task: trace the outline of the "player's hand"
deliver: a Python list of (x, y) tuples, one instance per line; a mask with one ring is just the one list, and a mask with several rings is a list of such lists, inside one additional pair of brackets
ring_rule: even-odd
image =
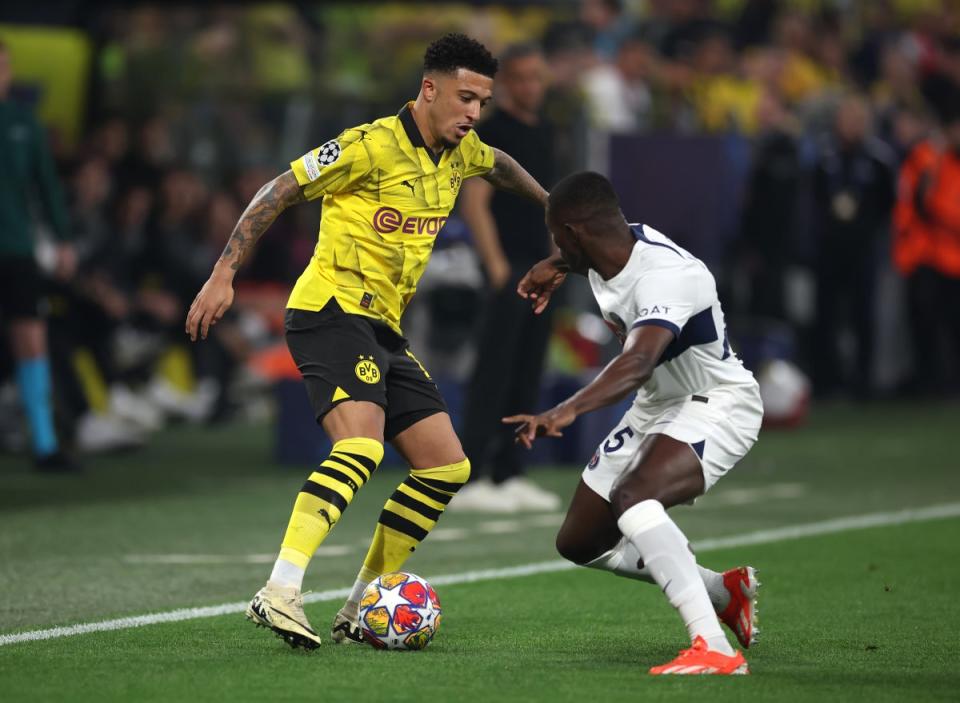
[(540, 314), (546, 309), (553, 292), (562, 284), (566, 277), (566, 271), (562, 270), (554, 259), (549, 258), (536, 263), (523, 277), (518, 284), (517, 292), (520, 297), (530, 300), (535, 314)]
[(200, 339), (206, 339), (211, 326), (216, 324), (223, 316), (232, 304), (234, 297), (234, 292), (231, 279), (219, 276), (215, 272), (203, 286), (191, 305), (186, 320), (186, 331), (192, 341), (196, 341), (199, 332)]
[(576, 414), (570, 406), (562, 403), (554, 408), (538, 415), (521, 414), (503, 418), (502, 422), (509, 424), (518, 424), (515, 433), (515, 442), (519, 443), (528, 449), (532, 448), (533, 443), (537, 437), (562, 437), (561, 430), (573, 423), (576, 418)]

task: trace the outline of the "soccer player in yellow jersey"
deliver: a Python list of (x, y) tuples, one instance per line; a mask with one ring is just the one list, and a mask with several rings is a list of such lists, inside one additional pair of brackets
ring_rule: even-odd
[(246, 208), (211, 275), (192, 304), (185, 325), (191, 339), (204, 338), (233, 302), (232, 280), (245, 255), (282, 210), (298, 202), (324, 199), (318, 240), (313, 257), (291, 292), (286, 318), (287, 343), (302, 374), (317, 419), (333, 443), (332, 452), (309, 477), (297, 497), (275, 566), (267, 583), (252, 600), (246, 614), (256, 624), (269, 627), (291, 645), (314, 649), (321, 641), (303, 613), (301, 591), (304, 574), (311, 557), (383, 458), (383, 441), (390, 441), (412, 468), (382, 509), (369, 550), (350, 595), (333, 622), (333, 641), (359, 641), (358, 603), (366, 585), (383, 573), (398, 570), (435, 525), (448, 502), (469, 477), (470, 468), (436, 385), (410, 350), (399, 323), (464, 180), (474, 176), (545, 205), (547, 193), (512, 157), (481, 142), (472, 129), (483, 105), (490, 100), (497, 62), (481, 44), (461, 34), (449, 34), (431, 44), (426, 51), (420, 93), (396, 115), (349, 129), (293, 162), (290, 169), (264, 186)]

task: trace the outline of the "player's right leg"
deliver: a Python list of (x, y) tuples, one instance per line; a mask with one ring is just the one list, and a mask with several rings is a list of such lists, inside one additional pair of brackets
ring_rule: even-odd
[(266, 586), (257, 593), (247, 610), (247, 617), (258, 625), (267, 626), (292, 646), (317, 647), (321, 641), (303, 613), (301, 591), (305, 571), (314, 553), (339, 520), (356, 493), (370, 478), (382, 460), (385, 418), (386, 388), (383, 377), (389, 367), (389, 357), (378, 344), (368, 323), (342, 312), (333, 302), (319, 312), (289, 310), (286, 321), (288, 346), (303, 376), (315, 415), (333, 444), (330, 454), (307, 479), (297, 496), (279, 554)]
[(742, 654), (732, 649), (723, 633), (687, 538), (665, 511), (669, 507), (689, 502), (705, 491), (705, 479), (697, 451), (688, 443), (664, 434), (652, 434), (644, 438), (640, 451), (628, 470), (618, 479), (610, 493), (610, 502), (622, 534), (636, 549), (649, 572), (682, 619), (690, 637), (692, 646), (666, 665), (652, 668), (650, 674), (748, 674), (748, 668)]

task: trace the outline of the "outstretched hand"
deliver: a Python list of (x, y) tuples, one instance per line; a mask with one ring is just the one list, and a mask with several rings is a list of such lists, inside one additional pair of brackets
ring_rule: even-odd
[(523, 277), (518, 284), (517, 292), (522, 298), (530, 300), (535, 314), (540, 314), (546, 308), (553, 293), (563, 282), (566, 277), (566, 271), (560, 268), (554, 259), (549, 258), (536, 263)]
[(232, 304), (234, 297), (234, 292), (231, 280), (214, 275), (209, 278), (195, 298), (191, 306), (186, 319), (186, 332), (190, 337), (192, 341), (196, 341), (199, 333), (200, 339), (206, 339), (209, 332), (209, 328), (220, 320)]
[(533, 443), (537, 437), (562, 437), (561, 430), (573, 423), (576, 418), (574, 410), (567, 405), (561, 404), (550, 410), (537, 415), (520, 414), (503, 418), (502, 422), (506, 424), (518, 424), (515, 433), (515, 442), (519, 443), (528, 449), (532, 448)]

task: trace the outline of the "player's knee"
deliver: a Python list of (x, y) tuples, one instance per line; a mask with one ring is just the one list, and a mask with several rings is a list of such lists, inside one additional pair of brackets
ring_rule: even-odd
[(646, 500), (661, 500), (663, 492), (657, 482), (648, 480), (644, 478), (635, 476), (616, 484), (610, 494), (610, 503), (612, 508), (617, 516), (621, 515), (633, 506)]
[(564, 559), (581, 566), (586, 564), (595, 559), (598, 555), (596, 547), (571, 534), (569, 531), (561, 530), (557, 535), (555, 544), (557, 551)]
[[(371, 474), (383, 459), (385, 449), (381, 441), (368, 437), (356, 436), (338, 440), (333, 445), (332, 452), (343, 452), (353, 456), (355, 460), (359, 461)], [(373, 462), (372, 468), (369, 462)], [(365, 462), (361, 459), (369, 460)]]
[(465, 458), (460, 461), (442, 466), (423, 469), (412, 469), (411, 474), (417, 478), (426, 479), (430, 484), (447, 492), (454, 493), (470, 478), (471, 466), (469, 459)]

